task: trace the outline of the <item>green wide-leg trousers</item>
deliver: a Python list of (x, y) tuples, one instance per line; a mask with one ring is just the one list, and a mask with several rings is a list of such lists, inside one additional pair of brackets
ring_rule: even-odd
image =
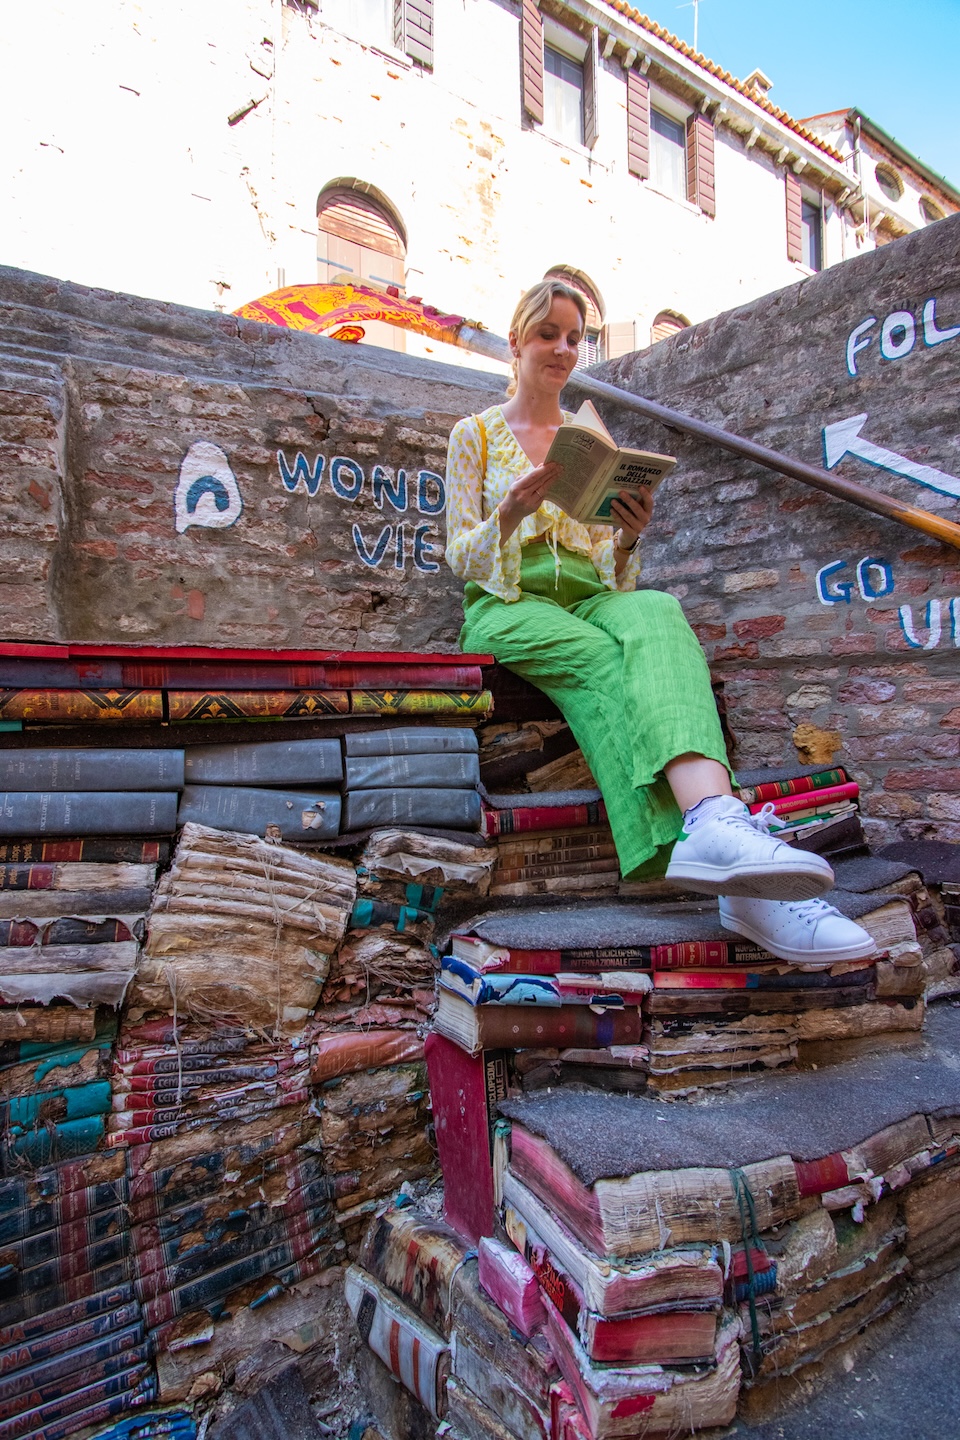
[(602, 584), (589, 558), (561, 549), (559, 576), (550, 546), (538, 541), (523, 548), (520, 601), (507, 603), (471, 582), (466, 586), (461, 647), (468, 652), (486, 652), (545, 692), (564, 714), (602, 792), (625, 879), (662, 874), (681, 826), (681, 814), (663, 772), (670, 759), (693, 752), (729, 766), (705, 657), (675, 598), (659, 591), (612, 592)]

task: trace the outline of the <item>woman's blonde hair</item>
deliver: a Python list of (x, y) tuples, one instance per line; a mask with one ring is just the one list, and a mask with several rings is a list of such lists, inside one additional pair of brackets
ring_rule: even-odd
[[(522, 345), (529, 331), (548, 316), (555, 298), (562, 297), (573, 302), (581, 317), (581, 331), (585, 328), (587, 316), (587, 300), (578, 290), (558, 279), (548, 277), (525, 292), (518, 303), (510, 324), (510, 333), (515, 334), (518, 348)], [(518, 362), (515, 356), (512, 362), (512, 374), (506, 390), (509, 397), (517, 390)]]

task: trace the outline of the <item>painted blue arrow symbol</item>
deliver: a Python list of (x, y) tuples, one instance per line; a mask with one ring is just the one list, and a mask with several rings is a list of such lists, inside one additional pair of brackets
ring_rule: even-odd
[(960, 498), (960, 480), (935, 468), (914, 462), (901, 455), (878, 446), (861, 437), (860, 432), (869, 416), (865, 413), (823, 427), (825, 468), (829, 470), (835, 467), (843, 457), (849, 453), (868, 463), (901, 475), (919, 484), (955, 498)]

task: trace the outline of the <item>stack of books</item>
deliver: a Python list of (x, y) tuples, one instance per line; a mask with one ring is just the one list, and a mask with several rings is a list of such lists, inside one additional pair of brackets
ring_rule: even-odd
[(4, 1270), (0, 1306), (0, 1423), (3, 1435), (63, 1439), (155, 1399), (158, 1388), (142, 1311), (135, 1293), (126, 1214), (129, 1192), (123, 1151), (111, 1150), (42, 1167), (0, 1181), (0, 1253)]
[(386, 826), (420, 826), (454, 830), (477, 831), (480, 823), (479, 768), (477, 739), (474, 730), (423, 726), (349, 732), (344, 738), (344, 833), (356, 834)]
[(343, 771), (340, 739), (312, 739), (257, 743), (191, 746), (185, 751), (184, 774), (186, 783), (178, 811), (178, 825), (194, 823), (222, 830), (261, 835), (291, 843), (325, 841), (337, 835), (341, 824), (341, 798), (339, 792)]
[(600, 792), (594, 788), (543, 792), (534, 795), (484, 794), (483, 833), (497, 844), (497, 860), (489, 894), (506, 898), (533, 895), (585, 894), (594, 897), (617, 894), (620, 881), (619, 862)]
[(404, 715), (447, 716), (473, 720), (485, 718), (493, 708), (490, 692), (484, 688), (481, 664), (491, 662), (487, 656), (432, 655), (138, 646), (0, 644), (0, 719), (8, 725), (169, 723), (334, 718), (350, 715), (369, 717)]
[(820, 769), (814, 768), (798, 769), (742, 771), (737, 774), (737, 793), (754, 815), (771, 804), (776, 822), (772, 829), (779, 837), (805, 848), (830, 856), (860, 853), (866, 850), (865, 838), (859, 816), (859, 786), (842, 767)]

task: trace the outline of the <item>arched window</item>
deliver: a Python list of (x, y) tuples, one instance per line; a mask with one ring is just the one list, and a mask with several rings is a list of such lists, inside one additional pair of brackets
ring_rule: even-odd
[(543, 278), (560, 280), (579, 292), (586, 302), (587, 310), (584, 334), (580, 346), (580, 354), (576, 369), (583, 368), (596, 364), (604, 358), (602, 342), (604, 311), (603, 303), (596, 288), (584, 273), (570, 266), (558, 265), (548, 270)]
[(651, 330), (651, 344), (655, 344), (675, 334), (688, 327), (690, 323), (686, 318), (674, 312), (663, 310), (655, 318)]
[(919, 203), (919, 207), (925, 223), (933, 223), (944, 218), (944, 213), (936, 203), (927, 196), (921, 196)]
[[(369, 185), (357, 179), (337, 179), (325, 187), (318, 199), (318, 279), (325, 282), (342, 275), (377, 288), (396, 286), (402, 291), (405, 279), (406, 236), (400, 218), (386, 197)], [(378, 321), (364, 323), (364, 342), (399, 351), (405, 350), (405, 333), (400, 329)]]

